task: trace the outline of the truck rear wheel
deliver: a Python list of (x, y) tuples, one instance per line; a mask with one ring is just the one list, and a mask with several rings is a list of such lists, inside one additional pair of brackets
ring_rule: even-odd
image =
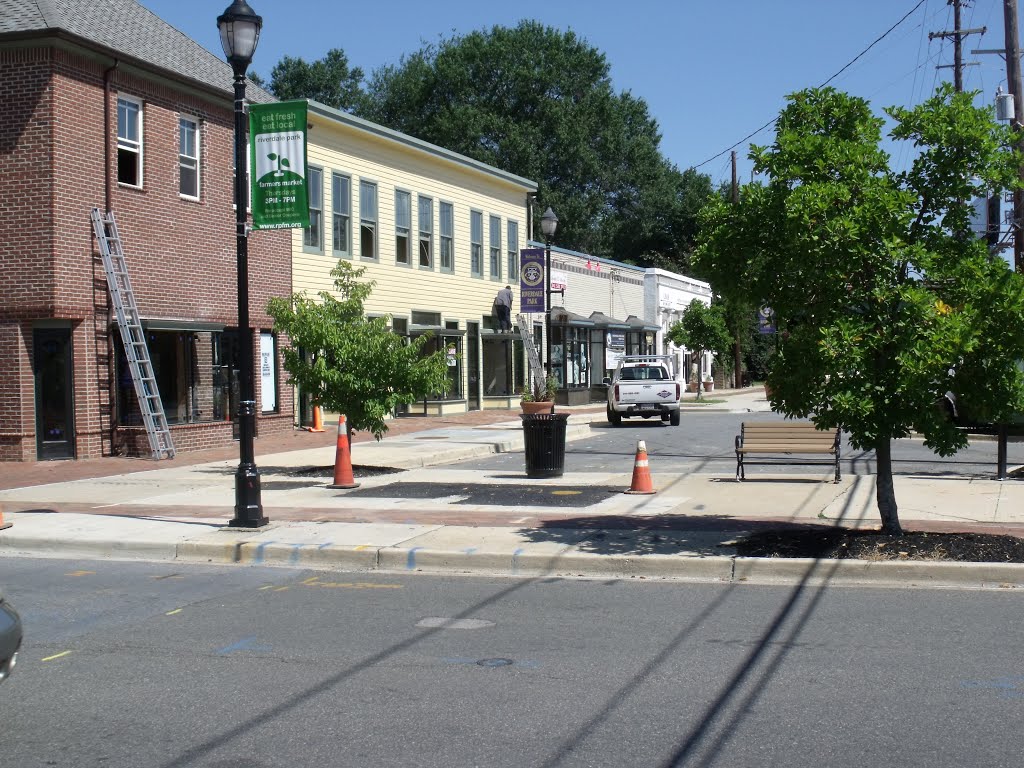
[(614, 410), (609, 404), (607, 407), (607, 418), (609, 422), (612, 426), (619, 426), (621, 423), (621, 415)]
[(670, 426), (679, 426), (681, 421), (680, 414), (680, 410), (675, 410), (671, 412), (670, 421)]

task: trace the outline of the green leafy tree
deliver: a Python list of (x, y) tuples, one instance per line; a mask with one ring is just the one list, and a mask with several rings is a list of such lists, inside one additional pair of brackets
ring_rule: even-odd
[[(605, 55), (571, 32), (562, 32), (530, 20), (511, 28), (499, 26), (446, 39), (403, 57), (400, 64), (377, 69), (370, 80), (360, 116), (538, 182), (543, 207), (551, 206), (559, 216), (557, 243), (585, 252), (622, 258), (626, 254), (644, 263), (687, 264), (692, 245), (697, 212), (711, 186), (707, 177), (692, 171), (681, 173), (661, 155), (659, 130), (644, 101), (626, 92), (614, 92)], [(539, 217), (530, 236), (540, 239)]]
[[(366, 318), (362, 308), (375, 283), (359, 281), (365, 270), (340, 260), (333, 273), (336, 296), (327, 291), (319, 292), (317, 301), (304, 294), (295, 294), (288, 298), (274, 298), (269, 302), (268, 311), (275, 321), (275, 330), (287, 334), (292, 344), (283, 350), (284, 364), (292, 382), (310, 395), (314, 402), (346, 415), (351, 431), (368, 430), (379, 440), (389, 430), (384, 419), (400, 407), (448, 389), (447, 366), (443, 350), (425, 356), (421, 349), (430, 337), (423, 335), (408, 342), (389, 329), (387, 318)], [(300, 348), (313, 355), (303, 360)]]
[(892, 475), (891, 441), (918, 431), (932, 450), (947, 456), (966, 445), (966, 438), (935, 405), (945, 392), (953, 389), (973, 410), (997, 422), (1024, 408), (1024, 378), (1016, 362), (1024, 358), (1024, 280), (969, 233), (970, 200), (986, 192), (1015, 186), (1021, 158), (1009, 149), (1017, 138), (993, 121), (990, 111), (972, 106), (973, 94), (957, 94), (947, 85), (915, 109), (887, 109), (895, 124), (891, 137), (912, 143), (919, 153), (908, 171), (893, 171), (879, 146), (883, 121), (872, 114), (866, 101), (827, 88), (803, 91), (790, 97), (777, 122), (774, 144), (751, 151), (757, 173), (768, 176), (766, 184), (744, 186), (737, 206), (713, 200), (705, 210), (695, 264), (721, 289), (735, 291), (756, 306), (771, 306), (780, 332), (768, 379), (774, 407), (791, 417), (810, 418), (820, 427), (848, 430), (854, 448), (875, 450), (877, 471), (876, 499), (884, 533), (901, 533)]
[(350, 67), (347, 56), (341, 49), (330, 49), (323, 58), (310, 63), (299, 57), (284, 56), (272, 69), (268, 87), (255, 79), (257, 83), (266, 87), (280, 100), (311, 99), (340, 110), (351, 111), (358, 107), (363, 97), (362, 82), (365, 74), (360, 67)]
[[(714, 353), (722, 359), (726, 357), (732, 345), (732, 337), (727, 327), (721, 308), (715, 305), (709, 306), (695, 298), (683, 312), (679, 321), (668, 330), (667, 336), (675, 345), (686, 347), (698, 360), (698, 382), (703, 380), (702, 362), (704, 353), (709, 351)], [(702, 386), (698, 386), (696, 398), (700, 399)]]

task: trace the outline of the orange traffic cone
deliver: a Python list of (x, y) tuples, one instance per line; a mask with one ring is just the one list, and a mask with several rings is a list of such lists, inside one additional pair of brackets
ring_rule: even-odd
[(0, 530), (11, 527), (13, 523), (5, 523), (3, 513), (3, 509), (0, 505)]
[(331, 489), (351, 489), (360, 486), (355, 482), (352, 467), (346, 417), (343, 413), (339, 415), (336, 455), (334, 470), (334, 479), (333, 484), (326, 486)]
[(324, 432), (322, 417), (322, 410), (320, 406), (314, 406), (313, 411), (313, 426), (305, 428), (311, 432)]
[(638, 441), (631, 486), (625, 493), (630, 494), (653, 494), (656, 492), (653, 486), (649, 466), (647, 451), (644, 440)]

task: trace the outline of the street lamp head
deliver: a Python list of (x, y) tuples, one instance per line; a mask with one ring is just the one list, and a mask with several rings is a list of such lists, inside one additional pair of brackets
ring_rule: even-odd
[(222, 47), (227, 59), (234, 69), (236, 74), (243, 76), (252, 60), (257, 44), (262, 25), (262, 18), (254, 12), (245, 0), (234, 0), (231, 4), (217, 20)]
[(558, 219), (551, 207), (548, 207), (541, 219), (541, 228), (543, 233), (546, 238), (552, 237), (556, 231), (558, 223)]

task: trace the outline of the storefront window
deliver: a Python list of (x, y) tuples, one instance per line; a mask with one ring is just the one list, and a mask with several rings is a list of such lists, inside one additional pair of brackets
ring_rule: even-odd
[[(159, 393), (168, 424), (182, 424), (234, 420), (238, 408), (239, 378), (239, 346), (236, 331), (213, 332), (207, 331), (146, 330), (146, 341)], [(135, 393), (132, 377), (123, 346), (117, 345), (117, 419), (120, 426), (141, 426), (143, 421)]]
[(552, 373), (562, 388), (580, 388), (589, 386), (589, 332), (587, 328), (572, 326), (552, 326)]
[(513, 391), (512, 340), (506, 336), (505, 338), (482, 337), (484, 396), (510, 396)]
[(426, 341), (421, 349), (421, 354), (426, 357), (439, 351), (443, 351), (445, 355), (449, 385), (448, 393), (432, 393), (427, 399), (434, 400), (463, 400), (462, 386), (463, 348), (463, 339), (461, 335), (444, 335), (440, 333), (431, 337)]

